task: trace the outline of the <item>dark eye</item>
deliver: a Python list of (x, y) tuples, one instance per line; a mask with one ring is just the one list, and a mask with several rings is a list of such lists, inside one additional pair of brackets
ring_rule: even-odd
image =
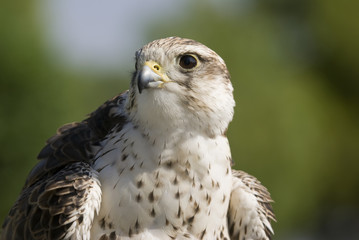
[(197, 66), (197, 59), (194, 57), (190, 55), (183, 55), (180, 59), (179, 64), (182, 68), (187, 69), (191, 69)]

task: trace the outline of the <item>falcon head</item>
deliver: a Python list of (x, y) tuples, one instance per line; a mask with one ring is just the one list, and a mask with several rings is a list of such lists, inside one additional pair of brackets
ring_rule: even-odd
[(136, 70), (133, 76), (127, 104), (127, 110), (132, 120), (145, 129), (150, 129), (160, 131), (171, 129), (183, 129), (202, 133), (212, 137), (219, 134), (224, 134), (233, 116), (235, 102), (233, 98), (233, 88), (231, 84), (229, 74), (223, 59), (212, 50), (202, 44), (190, 39), (185, 39), (177, 37), (169, 37), (151, 42), (136, 52)]

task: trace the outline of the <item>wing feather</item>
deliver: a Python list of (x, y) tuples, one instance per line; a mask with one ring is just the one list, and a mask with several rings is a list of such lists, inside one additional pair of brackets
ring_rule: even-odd
[(101, 190), (97, 172), (92, 167), (94, 156), (101, 147), (100, 143), (114, 127), (121, 128), (126, 122), (127, 118), (123, 106), (127, 96), (127, 91), (106, 102), (81, 122), (68, 124), (58, 129), (57, 133), (47, 141), (46, 145), (40, 152), (38, 156), (39, 162), (31, 171), (21, 192), (19, 197), (4, 222), (0, 239), (89, 239), (93, 217), (99, 210), (101, 202)]
[(273, 202), (267, 189), (254, 177), (242, 171), (236, 170), (232, 170), (233, 178), (233, 185), (231, 195), (230, 204), (228, 212), (228, 223), (230, 235), (232, 240), (237, 239), (270, 240), (274, 232), (270, 222), (271, 220), (276, 221), (275, 216), (271, 204)]
[[(24, 189), (19, 198), (11, 210), (3, 226), (2, 239), (63, 239), (70, 232), (73, 234), (77, 233), (82, 235), (83, 239), (89, 239), (89, 235), (86, 236), (89, 232), (94, 214), (93, 212), (98, 212), (101, 201), (101, 194), (100, 183), (97, 176), (97, 172), (91, 168), (90, 164), (83, 162), (76, 162), (67, 165), (51, 176), (45, 178)], [(83, 184), (77, 184), (79, 180)]]

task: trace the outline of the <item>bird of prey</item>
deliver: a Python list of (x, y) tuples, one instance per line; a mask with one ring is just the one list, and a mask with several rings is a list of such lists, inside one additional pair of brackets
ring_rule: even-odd
[(272, 200), (266, 188), (255, 178), (244, 172), (232, 169), (232, 159), (226, 131), (234, 113), (233, 89), (225, 63), (214, 51), (196, 41), (177, 37), (169, 37), (151, 42), (136, 52), (136, 64), (129, 90), (106, 102), (81, 122), (69, 124), (60, 128), (38, 155), (39, 162), (30, 173), (20, 195), (3, 224), (1, 239), (77, 239), (81, 240), (130, 239), (214, 239), (264, 240), (270, 239), (273, 233), (270, 220), (276, 220), (271, 207)]

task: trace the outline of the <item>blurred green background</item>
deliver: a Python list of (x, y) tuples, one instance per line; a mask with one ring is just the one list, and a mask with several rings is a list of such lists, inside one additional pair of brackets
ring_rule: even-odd
[[(117, 7), (123, 11), (132, 10), (121, 23), (129, 29), (122, 31), (121, 38), (134, 43), (132, 53), (143, 44), (154, 39), (175, 35), (195, 39), (214, 49), (226, 62), (231, 74), (236, 102), (235, 116), (228, 131), (235, 167), (253, 174), (269, 189), (275, 202), (274, 207), (278, 222), (274, 223), (275, 239), (359, 239), (359, 41), (359, 32), (357, 13), (359, 2), (354, 0), (339, 1), (329, 0), (267, 0), (185, 1), (182, 5), (171, 8), (169, 1), (122, 1)], [(56, 1), (14, 1), (1, 2), (0, 13), (0, 181), (2, 192), (0, 198), (0, 221), (4, 219), (19, 193), (28, 173), (37, 162), (36, 157), (46, 139), (53, 135), (58, 127), (66, 123), (81, 120), (106, 100), (128, 88), (133, 62), (133, 55), (124, 59), (101, 60), (90, 55), (80, 58), (77, 62), (68, 58), (57, 42), (58, 38), (50, 33), (57, 29), (50, 21), (62, 22), (61, 18), (56, 18), (56, 8), (50, 6)], [(67, 0), (69, 10), (77, 7), (78, 14), (88, 7), (86, 1), (73, 7)], [(137, 29), (142, 35), (130, 35), (130, 28)], [(106, 30), (106, 24), (100, 21), (97, 28)], [(67, 20), (68, 27), (75, 25), (77, 20)], [(66, 16), (66, 7), (61, 7), (62, 16)], [(106, 17), (106, 7), (98, 15)], [(111, 67), (98, 67), (108, 62)], [(70, 31), (59, 33), (72, 35)]]

